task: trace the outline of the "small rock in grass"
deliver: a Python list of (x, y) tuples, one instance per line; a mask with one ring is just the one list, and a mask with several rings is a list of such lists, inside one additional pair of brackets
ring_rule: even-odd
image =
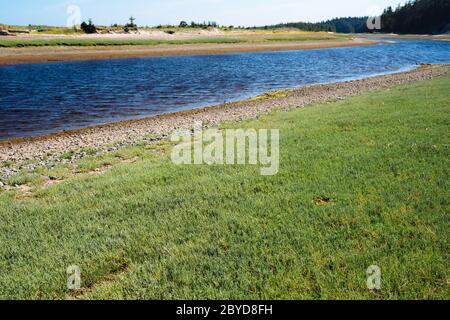
[(334, 201), (332, 198), (324, 197), (320, 196), (322, 197), (315, 197), (314, 199), (314, 203), (319, 206), (322, 205), (324, 205), (330, 203)]

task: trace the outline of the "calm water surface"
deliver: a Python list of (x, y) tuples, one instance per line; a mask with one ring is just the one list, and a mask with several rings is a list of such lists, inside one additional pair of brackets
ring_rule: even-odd
[(450, 41), (417, 41), (407, 40), (389, 44), (383, 44), (375, 46), (261, 53), (243, 53), (218, 55), (138, 58), (97, 61), (69, 62), (0, 66), (0, 140), (37, 135), (121, 120), (201, 107), (226, 101), (233, 101), (253, 96), (269, 90), (352, 79), (377, 74), (394, 72), (410, 68), (419, 63), (450, 63)]

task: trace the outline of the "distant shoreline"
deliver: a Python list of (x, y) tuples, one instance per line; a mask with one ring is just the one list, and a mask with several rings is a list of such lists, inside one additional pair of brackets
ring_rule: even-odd
[(345, 47), (372, 45), (380, 43), (379, 41), (360, 38), (356, 38), (351, 40), (330, 40), (308, 41), (293, 41), (266, 43), (213, 43), (166, 45), (138, 46), (96, 47), (44, 47), (22, 48), (0, 48), (0, 65), (70, 61), (102, 60), (109, 59), (147, 57), (173, 56), (188, 55), (203, 55), (248, 52), (259, 52), (282, 51)]
[(450, 41), (450, 35), (446, 34), (440, 35), (411, 35), (389, 34), (363, 34), (360, 36), (363, 36), (369, 39), (375, 38), (380, 39), (386, 39), (407, 40), (425, 40), (444, 41)]

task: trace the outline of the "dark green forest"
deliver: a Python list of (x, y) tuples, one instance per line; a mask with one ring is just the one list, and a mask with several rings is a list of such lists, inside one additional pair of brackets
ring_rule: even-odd
[(337, 18), (330, 20), (317, 23), (311, 23), (299, 22), (287, 23), (279, 24), (271, 26), (265, 26), (264, 29), (291, 28), (295, 28), (300, 29), (306, 31), (324, 31), (328, 32), (351, 33), (357, 33), (368, 32), (366, 25), (367, 17), (349, 17), (345, 18)]
[(402, 34), (429, 34), (442, 33), (450, 31), (450, 0), (417, 0), (415, 1), (411, 1), (404, 5), (399, 7), (395, 10), (390, 7), (385, 10), (381, 18), (383, 32), (392, 32)]
[(381, 30), (368, 30), (367, 25), (367, 21), (368, 17), (355, 17), (337, 18), (330, 20), (317, 23), (309, 23), (299, 22), (280, 24), (272, 26), (266, 26), (263, 28), (296, 28), (307, 31), (330, 31), (342, 33), (363, 33), (376, 31), (389, 33), (410, 34), (433, 34), (450, 32), (450, 0), (412, 0), (402, 6), (396, 8), (388, 7), (381, 16)]

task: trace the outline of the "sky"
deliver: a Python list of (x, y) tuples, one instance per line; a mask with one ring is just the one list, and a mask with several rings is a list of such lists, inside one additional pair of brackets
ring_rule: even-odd
[(407, 1), (403, 0), (70, 0), (0, 0), (0, 23), (16, 25), (48, 25), (65, 26), (70, 15), (67, 11), (70, 5), (75, 5), (79, 7), (82, 21), (91, 18), (98, 25), (124, 24), (131, 15), (135, 17), (137, 25), (146, 26), (155, 26), (161, 24), (177, 24), (181, 21), (214, 21), (222, 25), (246, 26), (267, 25), (283, 22), (317, 22), (336, 17), (377, 15), (388, 6), (394, 7)]

